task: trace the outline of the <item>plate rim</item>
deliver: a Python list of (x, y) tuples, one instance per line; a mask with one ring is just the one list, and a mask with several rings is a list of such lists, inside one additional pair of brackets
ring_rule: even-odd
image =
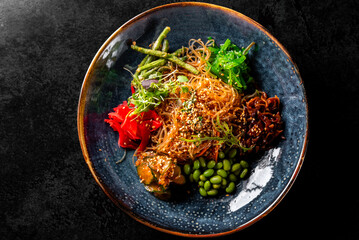
[[(269, 214), (282, 200), (291, 188), (297, 177), (303, 164), (307, 149), (309, 136), (309, 113), (307, 97), (302, 78), (300, 74), (297, 66), (283, 45), (263, 26), (254, 20), (235, 10), (219, 5), (202, 2), (179, 2), (175, 3), (171, 3), (158, 6), (145, 11), (135, 16), (126, 22), (110, 35), (110, 36), (102, 45), (93, 58), (84, 78), (81, 88), (77, 110), (77, 123), (78, 135), (81, 148), (85, 161), (89, 168), (92, 175), (97, 183), (116, 206), (117, 206), (124, 212), (137, 221), (147, 226), (165, 233), (186, 237), (218, 237), (234, 233), (250, 226)], [(287, 184), (275, 200), (264, 210), (254, 218), (232, 230), (218, 233), (206, 234), (186, 233), (163, 228), (152, 223), (133, 213), (122, 204), (114, 195), (106, 185), (102, 183), (93, 166), (93, 164), (88, 153), (84, 131), (84, 114), (87, 91), (89, 87), (90, 83), (89, 79), (94, 70), (95, 64), (104, 50), (115, 37), (122, 31), (138, 20), (157, 11), (168, 8), (177, 7), (185, 7), (187, 6), (197, 6), (207, 8), (216, 9), (235, 16), (253, 25), (269, 37), (284, 53), (289, 61), (293, 64), (295, 73), (297, 74), (300, 81), (301, 89), (303, 93), (306, 110), (306, 127), (303, 144), (299, 160), (291, 177)]]

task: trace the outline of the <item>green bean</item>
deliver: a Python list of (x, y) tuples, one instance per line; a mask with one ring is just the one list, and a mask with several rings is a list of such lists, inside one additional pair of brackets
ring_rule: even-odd
[(170, 55), (169, 53), (157, 50), (149, 49), (137, 46), (138, 45), (131, 45), (131, 47), (132, 49), (137, 51), (141, 53), (147, 54), (148, 55), (157, 57), (161, 58), (165, 58), (169, 56)]
[(221, 183), (222, 179), (222, 177), (218, 175), (214, 176), (210, 178), (210, 182), (213, 184), (216, 184)]
[(203, 186), (206, 191), (210, 189), (212, 186), (210, 181), (208, 179), (204, 184), (204, 186)]
[(231, 168), (231, 164), (229, 160), (225, 159), (224, 161), (223, 159), (223, 169), (227, 171), (229, 171)]
[(199, 159), (201, 167), (204, 168), (206, 167), (206, 162), (204, 158), (202, 157), (199, 158)]
[(241, 169), (241, 164), (240, 163), (236, 163), (232, 165), (231, 172), (234, 172)]
[(199, 160), (195, 160), (193, 163), (193, 170), (199, 169), (200, 168), (200, 164)]
[(206, 177), (210, 177), (214, 174), (214, 170), (212, 169), (208, 169), (202, 174)]
[(246, 161), (242, 160), (241, 159), (240, 163), (243, 168), (248, 168), (249, 166), (249, 165)]
[(201, 179), (199, 180), (206, 181), (207, 180), (206, 176), (203, 175), (205, 174), (201, 174), (199, 178)]
[[(166, 26), (168, 27), (165, 27), (156, 40), (153, 44), (151, 49), (154, 50), (159, 50), (161, 46), (165, 45), (164, 40), (169, 32), (170, 31), (170, 27)], [(151, 54), (145, 63), (147, 63), (145, 64), (152, 62), (154, 60), (154, 56), (151, 56)], [(168, 50), (164, 52), (166, 52), (169, 50), (167, 49)]]
[(155, 56), (160, 58), (164, 58), (175, 63), (181, 67), (185, 68), (186, 69), (192, 73), (197, 75), (199, 72), (196, 68), (191, 65), (180, 60), (180, 59), (173, 55), (166, 52), (144, 48), (140, 47), (136, 45), (131, 45), (131, 47), (132, 49), (145, 54)]
[(169, 48), (169, 41), (166, 39), (164, 39), (162, 45), (162, 51), (164, 52), (168, 52)]
[(206, 190), (202, 187), (201, 188), (200, 186), (199, 191), (201, 195), (201, 196), (206, 197), (207, 195), (207, 194)]
[(188, 175), (191, 173), (191, 168), (190, 163), (189, 165), (188, 163), (184, 165), (183, 168), (185, 174)]
[[(140, 73), (140, 77), (141, 81), (143, 79), (147, 79), (151, 74), (156, 73), (157, 70), (159, 70), (160, 66), (156, 67), (155, 67), (147, 71), (143, 71)], [(135, 75), (137, 73), (136, 71)], [(159, 73), (158, 71), (157, 73)]]
[(198, 184), (198, 186), (203, 187), (204, 186), (204, 182), (203, 181), (199, 181)]
[(150, 69), (161, 66), (165, 65), (167, 61), (166, 59), (160, 58), (160, 59), (153, 61), (144, 65), (140, 67), (138, 67), (137, 72), (141, 72), (141, 71)]
[(198, 182), (199, 180), (200, 174), (201, 176), (201, 171), (198, 169), (196, 169), (193, 173), (193, 177), (194, 181)]
[(220, 151), (218, 155), (218, 156), (220, 159), (224, 159), (225, 157), (225, 153), (221, 151)]
[(212, 160), (207, 163), (207, 168), (211, 169), (215, 167), (216, 163), (214, 160)]
[(218, 190), (216, 189), (212, 189), (208, 191), (207, 190), (207, 194), (210, 196), (214, 196), (218, 194)]
[(218, 175), (224, 178), (226, 178), (228, 175), (226, 171), (222, 169), (218, 169), (217, 172)]
[(245, 178), (246, 174), (247, 176), (248, 169), (247, 168), (243, 169), (243, 170), (240, 175), (240, 178), (243, 178), (241, 179)]
[(190, 183), (191, 182), (193, 182), (194, 181), (192, 172), (189, 176)]
[(237, 178), (235, 174), (231, 173), (230, 175), (229, 173), (229, 180), (233, 182), (236, 182), (237, 180)]
[(224, 190), (228, 193), (232, 193), (235, 189), (235, 183), (234, 182), (230, 182), (228, 185), (228, 187)]
[(217, 162), (216, 166), (214, 167), (217, 169), (221, 169), (223, 166), (223, 162)]
[(230, 158), (234, 158), (235, 157), (237, 153), (237, 149), (233, 148), (235, 149), (231, 149), (228, 154), (229, 159)]

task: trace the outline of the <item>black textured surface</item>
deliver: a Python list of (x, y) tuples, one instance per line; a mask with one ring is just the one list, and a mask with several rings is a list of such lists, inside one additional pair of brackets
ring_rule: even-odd
[[(84, 75), (94, 55), (105, 40), (123, 23), (143, 11), (156, 6), (175, 1), (145, 0), (118, 1), (112, 0), (74, 0), (70, 1), (42, 0), (27, 1), (1, 0), (0, 5), (0, 130), (1, 137), (0, 152), (1, 159), (0, 166), (0, 239), (154, 239), (161, 238), (180, 239), (144, 226), (126, 215), (111, 202), (95, 182), (83, 158), (79, 144), (76, 125), (77, 102)], [(228, 239), (257, 239), (265, 237), (280, 239), (289, 239), (293, 236), (306, 238), (310, 237), (323, 239), (326, 234), (332, 239), (359, 239), (359, 201), (357, 195), (357, 151), (359, 119), (358, 80), (359, 7), (357, 1), (301, 1), (297, 0), (287, 1), (244, 1), (219, 1), (209, 1), (241, 12), (262, 24), (285, 46), (298, 66), (307, 92), (310, 115), (310, 137), (307, 155), (302, 169), (292, 189), (274, 211), (251, 227), (225, 238)]]

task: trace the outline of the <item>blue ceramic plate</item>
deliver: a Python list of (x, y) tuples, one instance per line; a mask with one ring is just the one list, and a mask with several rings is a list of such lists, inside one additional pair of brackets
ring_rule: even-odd
[[(280, 201), (288, 191), (297, 176), (303, 161), (307, 144), (308, 122), (308, 111), (305, 93), (299, 72), (288, 53), (278, 41), (259, 24), (247, 17), (231, 9), (204, 3), (175, 3), (154, 8), (135, 17), (124, 24), (104, 43), (94, 58), (85, 77), (80, 96), (78, 110), (78, 132), (84, 157), (95, 179), (112, 201), (132, 217), (146, 225), (165, 232), (186, 236), (215, 236), (231, 233), (249, 226), (269, 213)], [(171, 27), (168, 39), (173, 50), (187, 45), (190, 38), (206, 40), (210, 36), (215, 38), (218, 43), (222, 43), (229, 37), (236, 45), (245, 46), (255, 40), (259, 51), (251, 51), (249, 56), (254, 76), (261, 88), (271, 96), (277, 95), (281, 99), (282, 109), (282, 118), (285, 124), (284, 140), (268, 151), (259, 159), (253, 162), (251, 167), (252, 171), (249, 178), (239, 183), (235, 194), (216, 198), (202, 198), (196, 191), (186, 197), (167, 201), (159, 200), (149, 193), (140, 182), (132, 159), (133, 151), (128, 151), (126, 159), (120, 164), (115, 163), (124, 153), (117, 145), (118, 135), (103, 121), (111, 110), (131, 95), (130, 86), (131, 76), (123, 67), (134, 70), (144, 56), (129, 48), (129, 42), (136, 41), (139, 46), (148, 46), (167, 25)]]

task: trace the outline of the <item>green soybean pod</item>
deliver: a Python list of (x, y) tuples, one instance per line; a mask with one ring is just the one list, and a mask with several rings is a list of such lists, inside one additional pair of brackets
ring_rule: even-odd
[(210, 181), (208, 179), (204, 184), (204, 186), (203, 186), (206, 191), (210, 190), (212, 186)]
[(221, 151), (218, 153), (218, 157), (221, 159), (224, 159), (225, 157), (225, 153)]
[(193, 177), (194, 181), (198, 182), (201, 174), (201, 171), (198, 169), (196, 169), (193, 173)]
[(190, 164), (186, 163), (188, 164), (185, 164), (183, 168), (184, 172), (186, 175), (190, 175), (191, 171), (191, 167)]
[(234, 182), (230, 182), (228, 185), (228, 187), (224, 190), (228, 193), (232, 193), (235, 189), (235, 183)]
[(222, 177), (218, 175), (214, 176), (210, 178), (210, 182), (213, 184), (217, 184), (221, 183), (222, 179)]
[(223, 162), (217, 162), (216, 166), (214, 167), (217, 169), (221, 169), (223, 166)]
[(193, 170), (199, 169), (200, 168), (200, 164), (199, 160), (195, 160), (193, 163)]
[(228, 154), (228, 157), (232, 159), (237, 155), (237, 149), (233, 148), (235, 149), (231, 149)]
[(214, 174), (214, 170), (212, 169), (208, 169), (202, 174), (206, 177), (210, 177)]
[(205, 174), (201, 174), (200, 177), (199, 177), (201, 181), (206, 181), (208, 179), (203, 175)]
[(207, 190), (207, 194), (210, 196), (214, 196), (218, 194), (218, 190), (216, 189), (212, 189), (208, 191)]
[(248, 169), (247, 168), (243, 169), (243, 170), (240, 175), (240, 178), (243, 178), (241, 179), (245, 178), (246, 174), (247, 176)]
[(201, 187), (199, 189), (199, 193), (204, 197), (208, 196), (207, 195), (207, 193), (205, 189)]
[(249, 166), (249, 165), (246, 161), (242, 160), (241, 159), (240, 163), (243, 168), (248, 168)]
[(231, 172), (234, 172), (240, 169), (241, 169), (241, 164), (240, 163), (236, 163), (232, 165)]
[(202, 157), (199, 158), (200, 166), (203, 168), (207, 167), (206, 166), (206, 160)]
[(231, 173), (230, 175), (229, 173), (229, 180), (233, 182), (236, 182), (237, 180), (237, 178), (235, 174)]
[(216, 174), (224, 178), (227, 178), (228, 175), (226, 171), (222, 169), (218, 169), (216, 173), (218, 173)]
[(231, 168), (231, 164), (229, 160), (225, 159), (224, 161), (223, 159), (223, 169), (227, 171), (229, 171)]
[(216, 163), (214, 160), (212, 160), (207, 163), (207, 168), (211, 169), (215, 167)]

